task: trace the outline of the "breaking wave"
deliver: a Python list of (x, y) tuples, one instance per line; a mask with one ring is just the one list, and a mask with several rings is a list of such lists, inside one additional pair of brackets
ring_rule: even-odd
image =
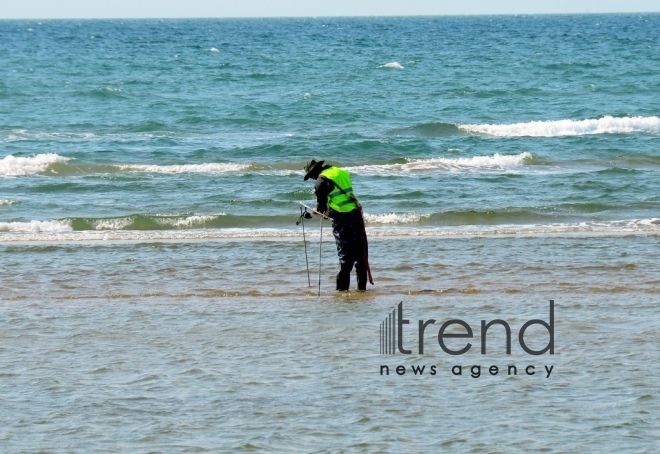
[(660, 117), (633, 117), (615, 118), (611, 116), (605, 116), (599, 119), (573, 120), (545, 121), (534, 121), (525, 123), (505, 124), (487, 124), (483, 125), (473, 124), (464, 124), (458, 125), (459, 129), (466, 132), (504, 137), (552, 137), (609, 134), (642, 133), (660, 134)]
[[(189, 228), (158, 230), (121, 229), (117, 230), (75, 230), (70, 220), (0, 223), (0, 243), (41, 241), (60, 242), (74, 242), (99, 240), (108, 241), (186, 241), (209, 240), (252, 240), (301, 241), (301, 230), (297, 228), (242, 227), (193, 229)], [(370, 238), (421, 237), (457, 237), (468, 238), (475, 237), (520, 235), (535, 236), (539, 235), (574, 236), (660, 235), (660, 218), (595, 222), (510, 225), (475, 225), (435, 227), (431, 226), (417, 227), (390, 225), (368, 225), (367, 231)], [(324, 234), (329, 240), (332, 236), (331, 229), (325, 229)], [(307, 241), (317, 241), (318, 237), (310, 235)]]
[(397, 135), (423, 137), (445, 137), (458, 135), (475, 134), (503, 137), (555, 137), (606, 134), (616, 134), (639, 133), (656, 134), (660, 133), (660, 117), (627, 117), (617, 118), (610, 116), (604, 116), (598, 119), (541, 121), (507, 124), (458, 124), (438, 122), (424, 123), (408, 127), (389, 129), (386, 133), (390, 135)]
[[(127, 173), (167, 174), (171, 175), (191, 173), (196, 174), (220, 174), (245, 172), (252, 174), (286, 176), (301, 173), (298, 163), (284, 163), (268, 165), (257, 163), (215, 163), (156, 165), (130, 164), (88, 163), (51, 153), (25, 157), (7, 156), (0, 161), (0, 177), (13, 177), (39, 175), (65, 177), (71, 175), (97, 175)], [(523, 166), (537, 163), (531, 153), (525, 152), (515, 155), (496, 154), (491, 156), (477, 156), (461, 158), (433, 158), (423, 159), (405, 158), (403, 162), (392, 162), (384, 164), (369, 164), (354, 166), (346, 166), (349, 170), (358, 174), (401, 174), (442, 170), (449, 171), (507, 171)]]
[(418, 222), (423, 219), (428, 219), (432, 215), (428, 214), (404, 213), (395, 213), (373, 214), (364, 213), (364, 219), (366, 223), (370, 225), (373, 224), (410, 224)]
[(29, 233), (40, 233), (47, 232), (51, 233), (62, 232), (72, 232), (73, 230), (70, 222), (66, 220), (62, 220), (40, 221), (35, 220), (28, 222), (0, 222), (0, 232)]
[(500, 155), (499, 153), (492, 156), (478, 156), (462, 158), (441, 158), (419, 159), (408, 159), (406, 163), (402, 163), (377, 165), (365, 165), (361, 166), (347, 167), (351, 171), (357, 174), (389, 174), (394, 172), (399, 173), (441, 170), (453, 171), (466, 170), (508, 170), (528, 164), (532, 164), (533, 156), (529, 151), (515, 155)]
[(60, 163), (64, 163), (73, 159), (64, 157), (52, 153), (40, 154), (30, 157), (17, 157), (9, 155), (0, 160), (0, 176), (9, 177), (35, 175), (41, 174), (47, 171), (53, 164)]
[(118, 165), (117, 168), (123, 171), (151, 173), (172, 174), (189, 173), (203, 173), (214, 174), (232, 172), (237, 172), (247, 170), (251, 164), (225, 163), (205, 163), (203, 164), (164, 165)]
[(73, 229), (77, 231), (89, 231), (93, 230), (100, 231), (129, 230), (173, 230), (207, 228), (218, 228), (226, 225), (225, 218), (225, 213), (210, 215), (187, 214), (179, 215), (156, 215), (140, 214), (110, 218), (71, 218), (66, 220)]
[(258, 167), (251, 164), (239, 163), (208, 163), (196, 164), (162, 165), (116, 164), (94, 164), (74, 163), (75, 159), (61, 156), (53, 153), (46, 153), (28, 157), (17, 157), (10, 155), (0, 160), (0, 177), (11, 177), (37, 175), (55, 175), (64, 176), (68, 175), (118, 173), (122, 172), (133, 173), (173, 174), (194, 173), (219, 174), (244, 171)]
[(384, 68), (385, 68), (402, 70), (405, 69), (400, 63), (396, 62), (391, 62), (380, 66)]

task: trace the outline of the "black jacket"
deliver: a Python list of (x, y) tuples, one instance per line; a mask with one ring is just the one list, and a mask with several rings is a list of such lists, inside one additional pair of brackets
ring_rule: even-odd
[[(328, 209), (327, 203), (328, 199), (328, 195), (332, 192), (335, 187), (335, 183), (328, 179), (320, 176), (315, 180), (315, 192), (317, 199), (317, 211), (324, 213), (329, 210)], [(325, 170), (332, 166), (324, 166), (322, 170)]]

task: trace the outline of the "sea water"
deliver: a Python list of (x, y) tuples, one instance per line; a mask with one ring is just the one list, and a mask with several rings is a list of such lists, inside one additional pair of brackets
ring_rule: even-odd
[[(0, 21), (0, 429), (0, 447), (7, 452), (206, 452), (250, 450), (320, 452), (578, 450), (656, 452), (658, 447), (658, 345), (660, 277), (660, 75), (660, 15), (627, 15), (84, 21)], [(311, 219), (300, 225), (300, 202), (314, 204), (313, 185), (304, 181), (302, 167), (312, 157), (347, 168), (364, 209), (374, 284), (365, 292), (335, 293), (336, 253), (329, 222)], [(395, 355), (381, 355), (379, 327), (400, 302), (406, 324), (396, 325)], [(450, 339), (450, 350), (473, 344), (464, 355), (449, 355), (440, 346), (442, 323), (464, 320), (474, 337)], [(522, 337), (537, 352), (554, 340), (553, 354), (529, 355), (518, 340), (525, 322), (536, 320), (550, 324), (550, 300), (554, 301), (552, 332), (537, 322)], [(501, 320), (511, 325), (510, 354), (502, 324), (481, 332), (481, 321)], [(462, 335), (467, 330), (454, 322), (447, 332)], [(419, 323), (431, 320), (421, 337)]]

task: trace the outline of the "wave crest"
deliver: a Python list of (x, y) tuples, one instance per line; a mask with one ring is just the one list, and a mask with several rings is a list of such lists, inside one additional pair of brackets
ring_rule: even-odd
[(250, 164), (227, 163), (205, 163), (203, 164), (162, 165), (120, 165), (116, 167), (123, 171), (168, 174), (193, 173), (205, 173), (214, 174), (243, 171), (249, 169)]
[(0, 222), (0, 232), (25, 233), (46, 233), (69, 232), (73, 231), (71, 224), (68, 220), (58, 220), (42, 221), (34, 220), (29, 222)]
[(10, 177), (19, 176), (37, 175), (46, 172), (52, 164), (63, 163), (73, 159), (60, 156), (54, 153), (47, 153), (45, 154), (40, 154), (30, 157), (17, 157), (9, 155), (0, 160), (0, 176)]
[(405, 69), (404, 66), (403, 66), (397, 62), (391, 62), (380, 66), (384, 68), (385, 68), (401, 70)]
[[(214, 240), (231, 240), (235, 239), (260, 240), (267, 239), (286, 241), (300, 241), (300, 229), (284, 228), (258, 228), (248, 227), (162, 230), (97, 230), (75, 231), (67, 221), (32, 221), (23, 223), (0, 223), (0, 243), (41, 241), (64, 242), (78, 242), (99, 240), (108, 241), (181, 241)], [(541, 224), (473, 225), (437, 227), (432, 226), (416, 227), (392, 225), (368, 227), (369, 238), (451, 237), (472, 238), (488, 236), (531, 235), (529, 236), (548, 235), (568, 236), (582, 235), (586, 236), (651, 235), (656, 236), (660, 235), (660, 218), (613, 221)], [(324, 235), (331, 239), (331, 231), (325, 231)]]
[(358, 174), (377, 174), (408, 173), (441, 170), (453, 171), (470, 170), (508, 170), (531, 163), (533, 156), (530, 152), (525, 152), (515, 155), (502, 155), (498, 153), (492, 156), (477, 156), (462, 158), (441, 158), (419, 159), (409, 159), (407, 163), (397, 164), (369, 165), (350, 167), (351, 171)]
[(615, 118), (611, 116), (605, 116), (599, 119), (573, 120), (543, 121), (534, 121), (525, 123), (505, 124), (461, 124), (457, 125), (459, 129), (466, 132), (505, 137), (552, 137), (607, 134), (641, 133), (660, 134), (660, 117), (633, 117)]
[(431, 214), (402, 213), (394, 213), (372, 214), (364, 213), (364, 219), (367, 224), (409, 224), (416, 223), (423, 219), (428, 219)]

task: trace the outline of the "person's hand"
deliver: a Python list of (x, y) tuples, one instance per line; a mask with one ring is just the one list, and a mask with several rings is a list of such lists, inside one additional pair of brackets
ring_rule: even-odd
[(314, 214), (318, 216), (320, 216), (324, 218), (328, 218), (329, 214), (329, 211), (323, 212), (320, 211), (317, 206), (314, 211)]

